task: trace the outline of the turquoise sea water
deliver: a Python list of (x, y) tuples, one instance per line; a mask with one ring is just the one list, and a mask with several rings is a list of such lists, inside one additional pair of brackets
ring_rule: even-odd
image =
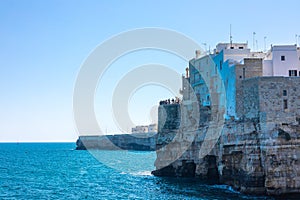
[(155, 177), (150, 175), (150, 171), (154, 169), (155, 152), (113, 151), (96, 151), (92, 153), (102, 161), (97, 160), (89, 151), (75, 151), (75, 143), (0, 143), (0, 199), (236, 199), (272, 199), (265, 197), (256, 197), (243, 195), (233, 191), (229, 188), (225, 186), (209, 185), (204, 184), (195, 179), (163, 178)]

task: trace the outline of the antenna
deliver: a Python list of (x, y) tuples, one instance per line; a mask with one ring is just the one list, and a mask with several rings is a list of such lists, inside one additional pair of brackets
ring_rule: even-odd
[(256, 49), (258, 52), (258, 40), (256, 40)]
[(207, 44), (205, 43), (203, 43), (201, 44), (205, 46), (205, 56), (207, 53)]
[(296, 43), (296, 47), (298, 44), (298, 36), (299, 35), (295, 34)]
[(256, 33), (254, 31), (253, 33), (253, 52), (255, 49), (255, 37)]
[(230, 47), (232, 47), (232, 27), (230, 23)]
[(266, 49), (266, 41), (267, 37), (265, 35), (264, 37), (264, 52), (268, 51)]

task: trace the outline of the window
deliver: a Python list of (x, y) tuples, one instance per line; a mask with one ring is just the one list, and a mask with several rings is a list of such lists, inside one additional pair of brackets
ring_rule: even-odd
[(289, 70), (289, 76), (297, 76), (297, 70)]
[(239, 47), (239, 49), (244, 49), (244, 47)]
[(230, 49), (234, 49), (233, 45), (232, 47), (231, 45)]
[(220, 62), (220, 70), (222, 70), (222, 59)]
[(194, 81), (195, 83), (199, 81), (200, 81), (200, 74), (199, 73), (195, 73), (194, 76)]
[(242, 76), (239, 76), (240, 79), (242, 79)]
[(286, 99), (284, 100), (283, 101), (283, 107), (284, 109), (288, 109), (288, 103)]
[(283, 90), (283, 96), (287, 96), (287, 90)]
[(281, 56), (281, 61), (285, 61), (285, 56)]

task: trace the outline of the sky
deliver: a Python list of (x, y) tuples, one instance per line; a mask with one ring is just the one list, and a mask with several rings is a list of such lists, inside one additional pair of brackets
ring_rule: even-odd
[[(53, 142), (76, 141), (78, 134), (73, 114), (73, 92), (77, 76), (83, 63), (97, 46), (113, 36), (129, 30), (147, 27), (154, 27), (173, 30), (190, 37), (205, 48), (203, 44), (212, 49), (218, 42), (229, 42), (229, 28), (231, 23), (233, 42), (248, 42), (252, 48), (253, 31), (258, 42), (258, 49), (263, 50), (264, 46), (264, 36), (268, 48), (272, 44), (296, 44), (295, 34), (300, 35), (299, 12), (300, 2), (296, 0), (287, 0), (283, 2), (255, 0), (249, 1), (223, 1), (219, 0), (211, 1), (160, 1), (156, 0), (146, 1), (130, 0), (126, 1), (116, 0), (104, 1), (88, 0), (84, 1), (74, 0), (25, 0), (0, 0), (0, 90), (1, 94), (0, 103), (0, 142)], [(95, 113), (105, 133), (119, 133), (130, 131), (131, 127), (127, 127), (119, 130), (112, 113), (111, 98), (115, 87), (125, 74), (139, 66), (150, 63), (159, 63), (169, 66), (179, 73), (183, 73), (188, 62), (166, 52), (151, 50), (144, 50), (131, 53), (120, 58), (114, 62), (98, 84), (95, 96)], [(152, 123), (151, 113), (156, 107), (159, 100), (177, 95), (167, 89), (157, 85), (150, 85), (141, 87), (133, 93), (129, 101), (128, 113), (135, 125)]]

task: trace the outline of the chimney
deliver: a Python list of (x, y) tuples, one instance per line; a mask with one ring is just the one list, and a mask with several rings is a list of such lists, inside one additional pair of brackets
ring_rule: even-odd
[(197, 50), (195, 51), (196, 57), (197, 60), (200, 56), (201, 54), (201, 51), (200, 50)]
[(187, 66), (186, 71), (186, 78), (189, 78), (189, 68)]

